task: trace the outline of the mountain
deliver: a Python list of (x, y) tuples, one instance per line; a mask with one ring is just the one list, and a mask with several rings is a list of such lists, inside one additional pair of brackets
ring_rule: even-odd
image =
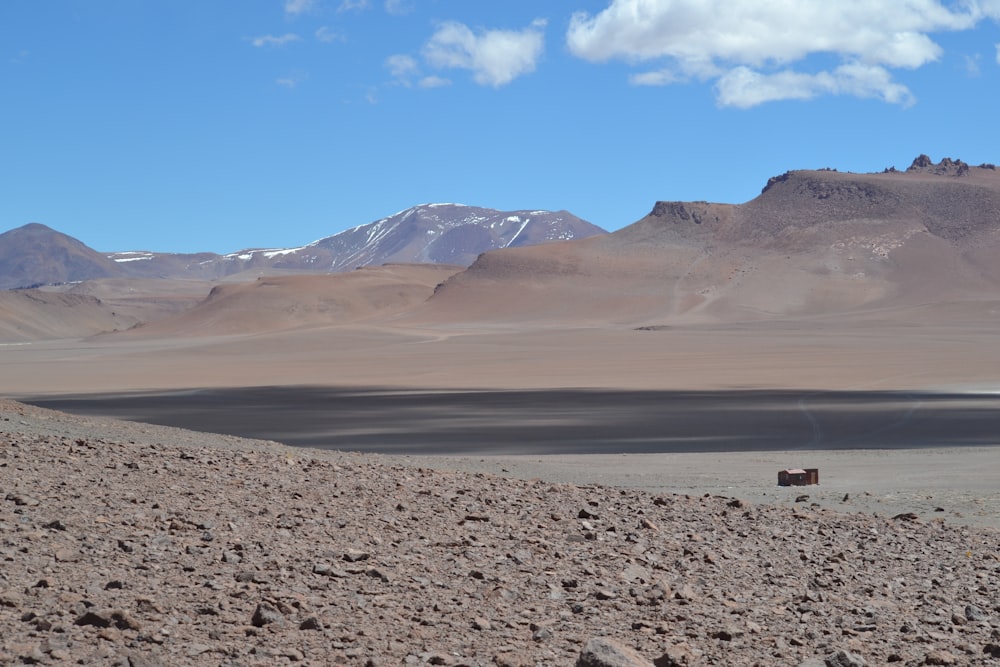
[(39, 223), (31, 223), (0, 235), (0, 289), (7, 289), (73, 281), (121, 276), (127, 273), (119, 264), (75, 239)]
[(820, 170), (791, 171), (771, 179), (757, 198), (739, 205), (698, 202), (657, 202), (647, 216), (617, 232), (570, 243), (502, 250), (484, 254), (465, 271), (446, 281), (418, 316), (426, 321), (545, 322), (655, 326), (662, 324), (755, 320), (792, 316), (824, 316), (862, 309), (911, 307), (946, 301), (996, 301), (1000, 278), (1000, 171), (991, 163), (976, 167), (946, 158), (938, 164), (920, 155), (907, 170), (865, 174)]
[(488, 250), (588, 237), (607, 232), (565, 211), (505, 211), (455, 204), (427, 204), (411, 208), (380, 220), (356, 227), (298, 248), (248, 249), (220, 256), (207, 253), (182, 255), (147, 252), (121, 252), (108, 255), (132, 276), (213, 279), (245, 273), (250, 277), (267, 273), (326, 273), (348, 271), (364, 266), (375, 266), (388, 263), (436, 263), (468, 266), (480, 254)]

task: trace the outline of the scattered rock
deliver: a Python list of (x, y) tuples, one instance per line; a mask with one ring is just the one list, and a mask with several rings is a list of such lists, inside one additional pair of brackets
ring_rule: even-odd
[(980, 622), (988, 620), (988, 616), (982, 609), (975, 605), (967, 605), (964, 610), (964, 615), (967, 620), (974, 622)]
[(650, 495), (637, 490), (575, 486), (379, 464), (361, 455), (211, 446), (105, 439), (91, 433), (79, 444), (64, 436), (11, 436), (0, 430), (0, 550), (0, 664), (28, 662), (140, 665), (237, 664), (477, 665), (604, 664), (672, 666), (798, 664), (804, 667), (978, 663), (1000, 658), (1000, 634), (994, 634), (996, 533), (946, 524), (783, 506), (752, 505), (717, 495)]
[(76, 619), (75, 624), (78, 626), (92, 626), (100, 628), (116, 628), (122, 630), (138, 630), (140, 627), (137, 621), (123, 611), (117, 610), (108, 610), (98, 611), (88, 610)]
[(254, 627), (261, 627), (272, 624), (279, 624), (284, 622), (284, 617), (278, 609), (266, 602), (262, 602), (257, 605), (252, 616), (251, 623)]
[(634, 650), (610, 639), (604, 638), (592, 638), (586, 642), (576, 662), (576, 667), (651, 667), (651, 663)]
[(299, 626), (299, 629), (304, 630), (323, 630), (322, 625), (318, 619), (314, 616), (310, 616), (302, 621)]
[(865, 667), (866, 663), (861, 657), (844, 650), (839, 650), (825, 657), (825, 663), (826, 667)]
[(958, 663), (958, 659), (949, 652), (941, 650), (932, 650), (925, 655), (924, 664), (931, 665), (953, 665)]

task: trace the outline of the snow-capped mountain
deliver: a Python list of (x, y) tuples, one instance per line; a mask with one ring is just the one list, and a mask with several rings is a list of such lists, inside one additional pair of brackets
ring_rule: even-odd
[(249, 251), (226, 256), (227, 261), (253, 263), (266, 262), (276, 268), (333, 271), (352, 270), (357, 267), (390, 263), (437, 263), (469, 265), (482, 253), (489, 250), (588, 237), (605, 231), (567, 212), (531, 211), (503, 211), (457, 204), (427, 204), (408, 209), (374, 222), (356, 227), (297, 249)]
[(394, 263), (440, 263), (468, 266), (480, 254), (489, 250), (582, 238), (607, 232), (565, 211), (504, 211), (458, 204), (424, 204), (316, 241), (305, 246), (290, 248), (248, 249), (224, 255), (201, 254), (170, 254), (139, 251), (110, 253), (107, 255), (132, 276), (162, 277), (217, 278), (247, 271), (332, 272), (349, 271), (358, 267)]

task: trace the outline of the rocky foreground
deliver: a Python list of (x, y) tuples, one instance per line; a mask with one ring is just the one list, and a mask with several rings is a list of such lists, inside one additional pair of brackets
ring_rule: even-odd
[(1000, 665), (1000, 533), (914, 519), (839, 514), (803, 503), (793, 507), (752, 506), (733, 498), (676, 496), (379, 465), (362, 456), (313, 452), (165, 429), (81, 420), (0, 401), (0, 664), (216, 665), (330, 664), (369, 665), (828, 665)]

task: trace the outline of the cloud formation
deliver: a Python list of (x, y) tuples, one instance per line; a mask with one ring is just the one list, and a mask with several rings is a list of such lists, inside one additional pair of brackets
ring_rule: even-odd
[[(617, 59), (632, 63), (654, 63), (654, 69), (631, 75), (633, 85), (662, 85), (694, 79), (716, 81), (717, 102), (724, 106), (748, 107), (782, 99), (809, 99), (823, 94), (854, 95), (904, 105), (913, 103), (913, 93), (892, 79), (891, 69), (914, 69), (940, 59), (943, 49), (929, 37), (935, 32), (968, 30), (985, 18), (1000, 19), (1000, 0), (967, 0), (949, 5), (937, 0), (774, 0), (767, 2), (747, 2), (743, 0), (611, 0), (609, 7), (594, 15), (579, 11), (571, 17), (566, 43), (573, 54), (594, 63)], [(809, 71), (809, 58), (813, 55), (833, 56), (841, 62), (835, 68)]]
[(404, 83), (419, 72), (419, 66), (416, 60), (411, 56), (403, 54), (398, 54), (387, 57), (385, 65), (394, 79), (401, 83)]
[(251, 42), (255, 47), (274, 46), (282, 46), (288, 43), (298, 41), (301, 39), (297, 34), (291, 33), (287, 33), (280, 36), (267, 35), (251, 38)]
[(418, 87), (428, 89), (452, 85), (450, 80), (437, 76), (422, 76), (418, 62), (414, 57), (404, 54), (396, 54), (385, 59), (385, 65), (393, 79), (393, 84), (412, 88), (414, 84)]
[(370, 0), (343, 0), (338, 8), (338, 12), (355, 11), (364, 11), (370, 7)]
[(277, 78), (275, 82), (279, 85), (290, 89), (294, 89), (308, 78), (307, 74), (303, 72), (292, 72), (286, 76)]
[(310, 11), (316, 5), (316, 0), (285, 0), (284, 10), (287, 14), (296, 15)]
[(771, 101), (792, 99), (809, 100), (822, 94), (849, 95), (864, 98), (872, 98), (907, 106), (913, 103), (913, 96), (905, 86), (893, 82), (890, 74), (884, 67), (850, 64), (814, 74), (804, 74), (787, 69), (766, 75), (745, 66), (737, 67), (725, 73), (716, 83), (717, 99), (721, 105), (748, 108)]
[(343, 41), (344, 37), (339, 33), (330, 29), (328, 26), (320, 26), (314, 33), (316, 40), (323, 43), (331, 43), (337, 41)]
[(544, 50), (544, 20), (537, 20), (521, 31), (499, 30), (487, 30), (476, 33), (464, 24), (456, 22), (447, 22), (440, 25), (423, 49), (423, 56), (428, 63), (435, 67), (445, 69), (454, 68), (472, 70), (474, 79), (478, 84), (500, 87), (509, 83), (518, 77), (533, 71)]
[(409, 0), (385, 0), (384, 6), (387, 13), (398, 16), (407, 14), (413, 11), (413, 6)]
[(437, 88), (451, 85), (452, 82), (449, 79), (433, 75), (421, 78), (418, 82), (419, 87), (424, 88)]

